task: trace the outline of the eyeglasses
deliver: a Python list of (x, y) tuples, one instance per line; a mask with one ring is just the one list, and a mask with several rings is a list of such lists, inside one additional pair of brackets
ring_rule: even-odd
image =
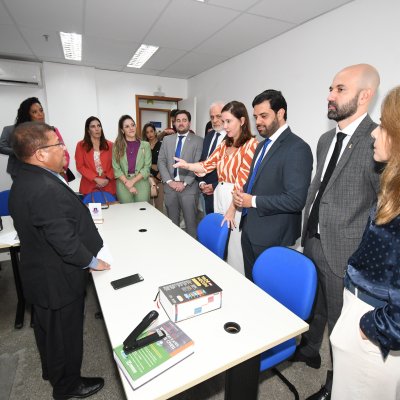
[(50, 145), (43, 146), (39, 147), (34, 151), (36, 151), (40, 149), (43, 149), (53, 147), (59, 146), (63, 147), (65, 146), (64, 142), (58, 142), (58, 143)]

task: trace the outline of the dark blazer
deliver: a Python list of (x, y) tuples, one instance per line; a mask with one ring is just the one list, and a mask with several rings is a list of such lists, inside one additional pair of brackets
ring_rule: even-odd
[(58, 309), (84, 295), (89, 271), (85, 268), (102, 247), (102, 240), (92, 219), (88, 209), (68, 186), (52, 173), (42, 168), (32, 165), (23, 163), (16, 178), (13, 182), (9, 199), (9, 208), (21, 245), (21, 252), (20, 273), (23, 286), (24, 294), (28, 302), (45, 308)]
[[(347, 266), (348, 258), (358, 247), (367, 221), (370, 210), (376, 201), (379, 188), (379, 167), (373, 160), (373, 140), (370, 133), (378, 125), (367, 115), (356, 129), (338, 162), (321, 199), (319, 211), (319, 224), (321, 244), (327, 261), (332, 271), (338, 276), (343, 277)], [(306, 204), (302, 238), (302, 244), (304, 245), (307, 233), (307, 226), (310, 210), (320, 186), (322, 173), (329, 148), (336, 133), (336, 129), (332, 129), (321, 136), (317, 148), (317, 168), (315, 176), (310, 186)]]
[[(290, 128), (286, 128), (272, 145), (262, 161), (255, 179), (251, 194), (257, 196), (256, 201), (257, 208), (249, 208), (246, 223), (243, 228), (246, 232), (251, 242), (256, 245), (267, 247), (278, 245), (287, 246), (293, 245), (300, 236), (301, 228), (302, 210), (306, 202), (307, 192), (310, 183), (313, 161), (311, 149), (302, 139), (291, 132)], [(256, 149), (250, 171), (248, 180), (244, 187), (245, 193), (253, 170), (256, 159), (265, 141), (261, 141)]]
[(14, 125), (10, 125), (12, 126), (7, 126), (3, 128), (2, 134), (0, 138), (0, 153), (3, 154), (8, 155), (9, 157), (7, 165), (7, 171), (14, 179), (17, 174), (21, 166), (21, 162), (17, 158), (14, 153), (11, 143), (12, 135), (15, 129)]
[[(201, 156), (199, 161), (203, 161), (207, 159), (208, 153), (209, 151), (214, 138), (215, 133), (214, 129), (208, 133), (206, 135), (203, 142), (203, 147)], [(202, 177), (197, 177), (198, 182), (206, 182), (206, 184), (212, 184), (213, 188), (215, 189), (218, 184), (218, 176), (216, 168), (215, 170), (209, 173)]]

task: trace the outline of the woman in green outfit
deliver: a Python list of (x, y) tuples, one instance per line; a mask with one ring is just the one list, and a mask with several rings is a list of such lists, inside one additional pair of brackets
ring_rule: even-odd
[(124, 115), (119, 119), (118, 128), (118, 134), (113, 147), (113, 157), (112, 161), (115, 177), (117, 180), (117, 194), (118, 200), (122, 203), (149, 201), (150, 197), (150, 187), (148, 179), (150, 174), (151, 160), (151, 150), (148, 142), (140, 140), (136, 133), (136, 125), (133, 119), (128, 115)]

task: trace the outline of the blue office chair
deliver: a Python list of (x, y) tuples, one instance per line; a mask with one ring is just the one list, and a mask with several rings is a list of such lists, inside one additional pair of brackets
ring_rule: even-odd
[(214, 213), (210, 213), (205, 216), (200, 222), (197, 229), (197, 236), (200, 243), (201, 243), (211, 251), (219, 257), (224, 260), (226, 259), (226, 249), (230, 231), (226, 223), (221, 227), (221, 225), (223, 218), (223, 214)]
[(10, 215), (9, 212), (8, 205), (8, 201), (10, 190), (5, 190), (0, 192), (0, 216), (6, 216)]
[(111, 194), (105, 191), (94, 191), (84, 196), (83, 200), (82, 200), (84, 204), (93, 203), (98, 203), (105, 204), (108, 202), (114, 202), (118, 200)]
[[(253, 268), (253, 279), (254, 283), (298, 316), (304, 320), (308, 318), (312, 309), (316, 292), (317, 282), (317, 275), (315, 267), (312, 261), (301, 253), (291, 249), (283, 247), (271, 247), (264, 251), (257, 259)], [(296, 400), (300, 398), (295, 387), (274, 367), (281, 362), (286, 360), (293, 355), (296, 349), (296, 340), (293, 338), (273, 348), (268, 350), (261, 355), (260, 371), (264, 371), (270, 369), (285, 383), (294, 395)]]

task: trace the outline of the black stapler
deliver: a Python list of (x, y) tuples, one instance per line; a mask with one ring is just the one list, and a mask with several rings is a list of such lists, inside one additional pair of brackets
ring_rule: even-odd
[(152, 343), (154, 343), (160, 340), (166, 336), (165, 332), (158, 330), (154, 333), (139, 339), (138, 340), (138, 336), (155, 321), (158, 317), (158, 312), (153, 310), (145, 316), (143, 320), (139, 324), (130, 334), (123, 343), (123, 349), (126, 354), (128, 354)]

